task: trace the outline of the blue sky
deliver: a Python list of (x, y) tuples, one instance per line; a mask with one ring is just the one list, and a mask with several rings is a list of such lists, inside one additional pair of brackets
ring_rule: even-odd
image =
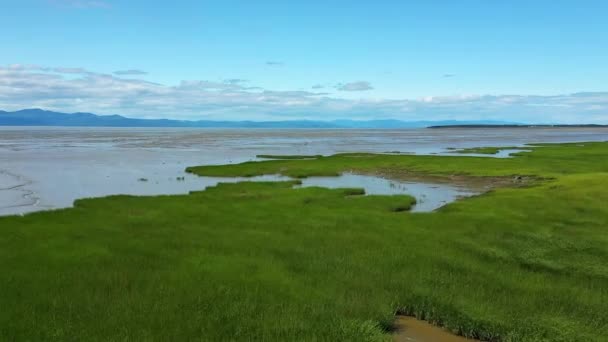
[(177, 1), (171, 2), (100, 0), (3, 0), (0, 16), (0, 110), (33, 107), (67, 111), (87, 111), (105, 114), (118, 113), (136, 117), (167, 117), (189, 119), (329, 119), (336, 118), (367, 119), (375, 118), (422, 119), (484, 119), (532, 122), (608, 122), (608, 34), (608, 1), (262, 1)]

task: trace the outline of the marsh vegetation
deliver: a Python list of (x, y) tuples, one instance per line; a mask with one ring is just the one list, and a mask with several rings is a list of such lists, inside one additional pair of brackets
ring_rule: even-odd
[(506, 180), (491, 192), (452, 203), (432, 213), (411, 213), (406, 210), (415, 202), (411, 196), (359, 196), (352, 190), (311, 187), (293, 188), (294, 182), (249, 182), (220, 185), (188, 195), (146, 197), (118, 196), (76, 201), (75, 208), (0, 218), (0, 308), (0, 340), (257, 340), (382, 341), (390, 338), (389, 331), (397, 313), (412, 316), (438, 324), (455, 333), (488, 341), (604, 341), (608, 331), (608, 143), (543, 145), (509, 159), (456, 156), (432, 156), (343, 154), (315, 159), (286, 159), (188, 168), (191, 173), (209, 176), (238, 176), (278, 174), (294, 177), (324, 176), (352, 172), (446, 178)]

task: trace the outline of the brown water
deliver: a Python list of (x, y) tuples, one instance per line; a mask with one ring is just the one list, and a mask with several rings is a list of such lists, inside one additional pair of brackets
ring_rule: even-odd
[[(150, 195), (165, 194), (183, 194), (212, 185), (214, 181), (183, 173), (186, 166), (233, 163), (256, 159), (256, 154), (332, 154), (340, 152), (393, 152), (425, 154), (450, 154), (448, 148), (464, 148), (486, 146), (521, 146), (526, 143), (582, 141), (608, 141), (608, 128), (583, 129), (453, 129), (445, 130), (423, 129), (371, 130), (251, 129), (185, 129), (163, 128), (64, 128), (0, 127), (0, 215), (16, 214), (53, 208), (70, 207), (75, 199), (118, 194)], [(402, 182), (395, 188), (404, 188), (406, 193), (416, 191), (415, 183)], [(377, 183), (387, 182), (381, 179), (367, 181), (369, 190)], [(335, 187), (337, 179), (323, 180), (325, 186)], [(139, 178), (147, 178), (148, 182), (139, 182)], [(178, 181), (176, 177), (185, 177), (184, 181)], [(503, 153), (500, 157), (509, 157)]]
[(413, 317), (403, 316), (398, 316), (395, 322), (395, 327), (396, 331), (393, 335), (393, 341), (396, 342), (474, 342), (479, 340), (468, 339), (454, 334), (446, 330), (424, 321), (419, 320)]

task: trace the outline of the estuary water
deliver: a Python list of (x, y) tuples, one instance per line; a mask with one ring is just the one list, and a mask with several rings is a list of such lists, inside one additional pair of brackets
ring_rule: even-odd
[[(364, 130), (302, 129), (222, 129), (124, 128), (0, 127), (0, 215), (20, 214), (40, 210), (70, 207), (75, 199), (120, 194), (146, 195), (186, 193), (216, 184), (220, 180), (183, 173), (186, 166), (233, 163), (256, 160), (256, 154), (320, 154), (327, 155), (342, 152), (360, 152), (434, 154), (451, 154), (448, 148), (463, 148), (489, 146), (523, 146), (527, 143), (558, 142), (608, 141), (608, 129), (604, 128), (446, 129), (368, 129)], [(408, 193), (432, 203), (426, 191), (416, 190), (418, 183), (396, 182), (378, 179), (368, 181), (365, 186), (368, 193)], [(443, 204), (474, 191), (468, 189), (451, 188), (441, 193)], [(347, 176), (341, 178), (342, 183), (329, 179), (317, 180), (325, 186), (349, 185)], [(435, 189), (442, 185), (426, 184), (417, 188)], [(502, 153), (497, 157), (508, 157), (508, 153)], [(420, 203), (417, 210), (424, 211), (424, 207)]]

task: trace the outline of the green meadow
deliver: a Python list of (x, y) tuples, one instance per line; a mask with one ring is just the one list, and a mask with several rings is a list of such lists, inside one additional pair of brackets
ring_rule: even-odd
[(223, 184), (191, 195), (146, 197), (118, 196), (76, 201), (74, 208), (0, 218), (0, 341), (388, 341), (395, 314), (413, 315), (442, 326), (458, 334), (487, 341), (605, 341), (608, 334), (608, 143), (538, 145), (507, 159), (459, 156), (436, 156), (343, 154), (327, 157), (288, 158), (230, 165), (190, 167), (190, 173), (211, 176), (247, 176), (277, 174), (299, 177), (339, 174), (346, 171), (395, 177), (419, 177), (484, 179), (529, 180), (452, 203), (432, 213), (408, 213), (415, 200), (408, 196), (361, 196), (358, 189), (292, 188), (294, 182)]

